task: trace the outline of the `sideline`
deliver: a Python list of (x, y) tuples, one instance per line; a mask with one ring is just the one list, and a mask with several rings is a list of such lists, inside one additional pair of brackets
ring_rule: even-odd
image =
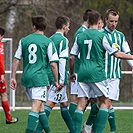
[[(115, 110), (133, 110), (133, 107), (129, 106), (125, 107), (126, 106), (123, 106), (119, 107), (114, 107)], [(18, 107), (12, 108), (13, 107), (9, 108), (14, 111), (17, 110), (30, 110), (32, 108), (30, 107)], [(54, 107), (53, 110), (60, 110), (60, 107)], [(91, 108), (92, 107), (87, 107), (87, 110), (90, 110)], [(0, 110), (3, 110), (2, 106), (1, 108), (0, 106)]]

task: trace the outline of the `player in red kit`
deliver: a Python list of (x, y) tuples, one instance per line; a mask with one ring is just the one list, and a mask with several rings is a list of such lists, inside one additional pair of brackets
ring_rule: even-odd
[(18, 122), (18, 118), (13, 118), (10, 113), (10, 106), (8, 100), (7, 92), (6, 83), (4, 76), (5, 72), (4, 67), (4, 45), (1, 41), (4, 35), (5, 31), (3, 28), (0, 28), (0, 89), (1, 103), (2, 107), (3, 107), (6, 118), (6, 124), (10, 124)]

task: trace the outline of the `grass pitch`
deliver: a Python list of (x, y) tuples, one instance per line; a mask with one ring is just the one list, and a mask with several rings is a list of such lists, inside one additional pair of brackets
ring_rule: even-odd
[[(3, 110), (0, 110), (0, 133), (25, 133), (25, 129), (27, 124), (27, 121), (29, 110), (17, 110), (13, 112), (11, 112), (12, 114), (12, 116), (17, 117), (19, 118), (19, 122), (15, 124), (5, 124), (5, 116)], [(117, 133), (133, 133), (133, 110), (116, 110), (116, 117), (117, 129)], [(62, 118), (59, 110), (53, 110), (49, 118), (49, 122), (51, 131), (51, 133), (68, 133), (68, 130)], [(83, 119), (83, 123), (85, 122), (88, 116), (89, 112), (89, 110), (87, 110), (84, 114)], [(103, 133), (109, 133), (109, 128), (108, 121), (106, 125), (105, 132)]]

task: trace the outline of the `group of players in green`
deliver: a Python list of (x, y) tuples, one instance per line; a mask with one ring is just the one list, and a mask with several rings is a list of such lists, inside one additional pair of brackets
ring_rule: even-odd
[[(23, 57), (23, 72), (21, 80), (21, 84), (25, 87), (26, 92), (32, 100), (32, 109), (29, 114), (28, 118), (28, 122), (25, 133), (42, 133), (43, 128), (46, 133), (51, 133), (48, 122), (48, 118), (52, 109), (56, 104), (60, 103), (60, 108), (62, 117), (66, 124), (69, 130), (69, 133), (81, 133), (82, 125), (82, 117), (89, 102), (91, 102), (91, 109), (88, 118), (84, 124), (84, 133), (103, 133), (107, 120), (109, 121), (110, 127), (110, 132), (116, 133), (115, 113), (112, 104), (112, 100), (118, 100), (119, 94), (119, 84), (121, 76), (120, 63), (120, 59), (124, 59), (128, 61), (129, 65), (133, 68), (133, 55), (130, 54), (130, 49), (126, 40), (124, 34), (115, 29), (117, 25), (119, 17), (119, 12), (113, 9), (107, 10), (105, 19), (106, 25), (103, 29), (100, 28), (103, 24), (102, 18), (99, 12), (92, 9), (87, 9), (83, 15), (83, 24), (77, 31), (74, 36), (74, 42), (69, 54), (69, 42), (65, 35), (69, 32), (70, 20), (67, 16), (58, 16), (55, 23), (57, 29), (56, 33), (49, 38), (44, 35), (44, 33), (46, 26), (46, 19), (42, 16), (36, 16), (32, 17), (32, 21), (34, 32), (20, 40), (14, 58), (12, 66), (12, 75), (10, 85), (11, 89), (16, 89), (17, 83), (15, 75), (20, 61)], [(71, 81), (71, 101), (68, 108), (68, 99), (66, 91), (68, 83), (68, 81)], [(69, 71), (69, 80), (68, 79), (68, 69)]]

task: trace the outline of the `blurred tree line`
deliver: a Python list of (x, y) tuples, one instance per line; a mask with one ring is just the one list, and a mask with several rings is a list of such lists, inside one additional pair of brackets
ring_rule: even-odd
[[(19, 40), (23, 37), (27, 35), (32, 32), (31, 17), (35, 15), (43, 15), (46, 17), (47, 23), (47, 27), (45, 33), (45, 35), (49, 37), (50, 36), (56, 31), (54, 23), (56, 18), (60, 15), (66, 15), (71, 18), (71, 23), (70, 30), (67, 36), (70, 42), (70, 46), (72, 45), (73, 41), (73, 36), (76, 30), (79, 28), (83, 21), (82, 16), (85, 10), (89, 8), (95, 9), (99, 11), (103, 16), (104, 18), (106, 10), (110, 8), (116, 9), (120, 12), (120, 16), (119, 23), (117, 27), (118, 30), (122, 31), (125, 35), (130, 46), (130, 47), (132, 51), (133, 45), (132, 46), (133, 40), (133, 0), (1, 0), (0, 3), (0, 27), (6, 28), (6, 32), (5, 37), (9, 37), (13, 38), (13, 56), (18, 44)], [(127, 64), (126, 66), (126, 62), (122, 62), (122, 69), (125, 70), (131, 70), (131, 69)], [(22, 70), (22, 66), (21, 64), (19, 70)]]

